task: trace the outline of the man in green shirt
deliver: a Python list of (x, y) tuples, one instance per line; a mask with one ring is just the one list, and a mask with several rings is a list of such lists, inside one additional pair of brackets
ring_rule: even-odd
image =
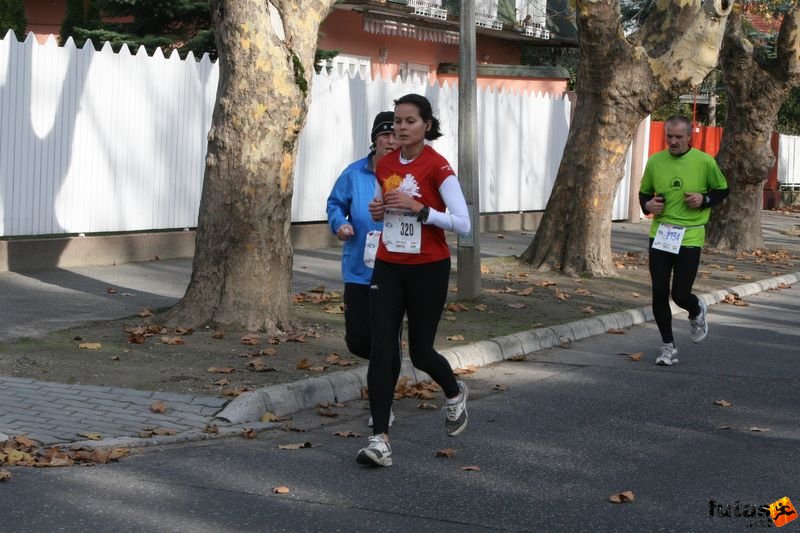
[(649, 267), (652, 284), (652, 304), (654, 315), (663, 343), (660, 356), (656, 360), (656, 364), (670, 366), (679, 362), (672, 329), (672, 315), (669, 302), (670, 295), (675, 303), (689, 313), (691, 340), (696, 343), (704, 340), (708, 331), (706, 303), (691, 292), (699, 265), (701, 251), (705, 237), (705, 225), (708, 221), (711, 207), (722, 202), (728, 196), (728, 185), (713, 157), (690, 146), (692, 126), (686, 117), (676, 115), (669, 118), (664, 125), (668, 149), (654, 154), (647, 162), (639, 193), (640, 204), (644, 213), (654, 215), (650, 230)]

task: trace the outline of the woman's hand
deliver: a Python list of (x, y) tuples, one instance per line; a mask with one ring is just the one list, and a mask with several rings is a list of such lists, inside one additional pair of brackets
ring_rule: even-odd
[(416, 214), (425, 206), (413, 199), (409, 194), (395, 190), (385, 193), (385, 208), (403, 211), (410, 211)]
[(380, 199), (376, 198), (368, 204), (368, 209), (373, 220), (375, 221), (379, 221), (383, 220), (384, 214), (385, 209), (383, 201)]

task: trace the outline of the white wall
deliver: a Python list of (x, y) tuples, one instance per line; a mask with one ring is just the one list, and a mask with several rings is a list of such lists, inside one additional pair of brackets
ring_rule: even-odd
[[(207, 140), (218, 80), (218, 65), (207, 58), (181, 60), (176, 53), (167, 58), (159, 51), (149, 58), (143, 48), (132, 54), (125, 46), (118, 55), (107, 46), (97, 53), (90, 45), (78, 51), (70, 40), (62, 49), (52, 38), (40, 46), (30, 34), (23, 44), (10, 37), (0, 41), (0, 236), (133, 231), (195, 227), (199, 208)], [(379, 111), (392, 109), (394, 99), (413, 91), (429, 97), (445, 136), (432, 144), (457, 168), (458, 92), (448, 86), (430, 86), (415, 79), (390, 81), (329, 76), (324, 73), (314, 78), (307, 123), (301, 134), (295, 176), (292, 220), (296, 222), (325, 221), (325, 200), (337, 176), (348, 163), (367, 154), (372, 119)], [(565, 98), (500, 91), (478, 90), (478, 111), (481, 212), (518, 212), (544, 209), (555, 179), (569, 128), (570, 102)], [(627, 218), (627, 180), (618, 190), (615, 218)]]

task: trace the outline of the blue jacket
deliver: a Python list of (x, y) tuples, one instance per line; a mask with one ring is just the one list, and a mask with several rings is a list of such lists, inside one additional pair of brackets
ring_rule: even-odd
[(350, 223), (354, 229), (354, 235), (344, 243), (342, 255), (342, 278), (345, 283), (370, 284), (373, 270), (363, 263), (363, 255), (367, 233), (373, 230), (382, 230), (382, 222), (373, 221), (368, 210), (368, 205), (375, 196), (377, 183), (375, 175), (368, 167), (368, 156), (350, 164), (337, 179), (327, 201), (327, 215), (330, 228), (334, 235), (343, 224)]

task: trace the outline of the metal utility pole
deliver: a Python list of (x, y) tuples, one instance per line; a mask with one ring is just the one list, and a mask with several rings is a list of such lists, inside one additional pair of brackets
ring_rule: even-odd
[(481, 293), (480, 246), (479, 176), (477, 162), (477, 100), (476, 79), (477, 75), (476, 54), (475, 0), (460, 0), (459, 75), (459, 120), (458, 133), (459, 137), (458, 160), (459, 178), (466, 201), (471, 222), (471, 229), (469, 234), (458, 237), (457, 263), (457, 284), (459, 300), (469, 300), (477, 298)]

